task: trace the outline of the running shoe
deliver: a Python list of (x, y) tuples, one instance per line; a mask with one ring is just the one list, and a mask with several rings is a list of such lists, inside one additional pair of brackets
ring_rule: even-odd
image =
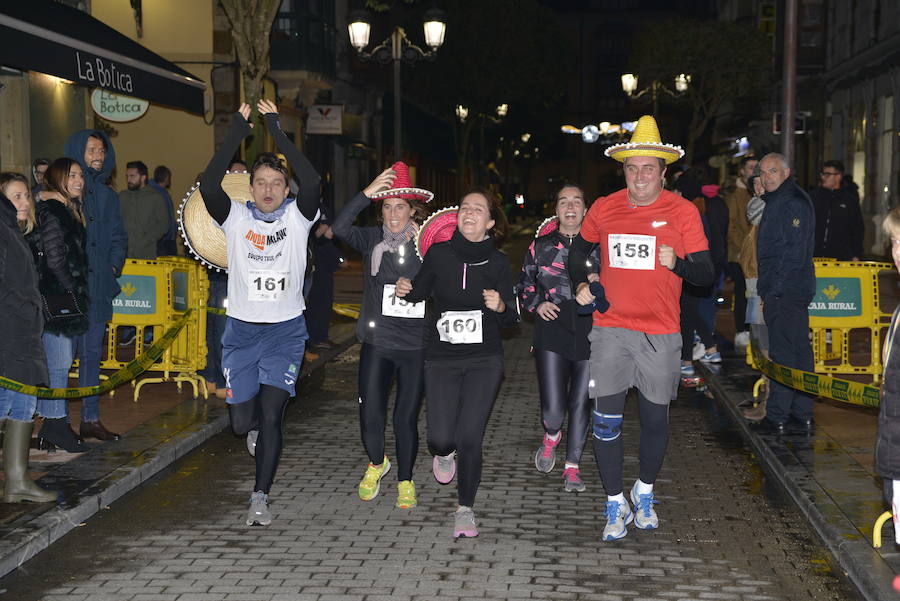
[(736, 348), (744, 348), (748, 346), (750, 341), (750, 335), (749, 331), (742, 331), (735, 334), (734, 344)]
[(634, 523), (637, 528), (642, 529), (656, 529), (659, 525), (659, 519), (652, 505), (659, 503), (655, 499), (652, 491), (648, 494), (637, 494), (637, 481), (631, 491), (630, 496), (635, 512)]
[(398, 495), (396, 505), (397, 508), (406, 509), (416, 507), (417, 503), (416, 492), (414, 482), (411, 480), (407, 480), (398, 482)]
[(701, 342), (695, 342), (693, 346), (692, 352), (692, 356), (693, 360), (698, 360), (706, 354), (706, 349), (705, 345)]
[(444, 484), (450, 483), (456, 475), (456, 466), (455, 453), (451, 453), (446, 456), (435, 455), (433, 459), (433, 473), (435, 478), (439, 483)]
[(586, 488), (580, 476), (580, 470), (576, 467), (568, 467), (564, 469), (563, 475), (565, 486), (565, 491), (570, 492), (583, 492)]
[(268, 506), (268, 495), (260, 491), (257, 491), (252, 494), (246, 522), (249, 527), (255, 524), (263, 526), (269, 525), (272, 520), (272, 516)]
[(705, 363), (722, 363), (722, 358), (720, 352), (717, 351), (713, 353), (705, 353), (699, 360)]
[(358, 493), (361, 500), (366, 501), (371, 500), (377, 496), (380, 490), (380, 481), (390, 470), (391, 464), (386, 455), (381, 465), (377, 466), (369, 463), (365, 474), (358, 487)]
[(623, 503), (615, 501), (607, 501), (605, 511), (607, 522), (606, 526), (604, 527), (602, 539), (605, 541), (612, 541), (624, 538), (627, 534), (627, 525), (633, 521), (634, 515), (631, 510), (627, 501)]
[(248, 452), (251, 456), (255, 457), (256, 448), (259, 431), (254, 429), (249, 431), (246, 438), (246, 444)]
[(470, 538), (479, 536), (478, 535), (474, 511), (468, 507), (460, 507), (454, 514), (454, 539), (463, 536)]
[(534, 459), (536, 468), (539, 472), (548, 473), (554, 468), (556, 459), (555, 450), (562, 438), (560, 434), (556, 440), (552, 440), (547, 433), (545, 433), (541, 445), (535, 453)]
[(691, 363), (687, 365), (681, 365), (681, 377), (693, 377), (697, 374), (694, 367)]

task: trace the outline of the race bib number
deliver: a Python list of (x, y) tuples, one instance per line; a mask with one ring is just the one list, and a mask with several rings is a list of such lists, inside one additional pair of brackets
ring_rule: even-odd
[(423, 318), (425, 314), (425, 302), (411, 303), (403, 299), (396, 296), (396, 286), (393, 284), (384, 284), (382, 303), (382, 315), (391, 317), (408, 318)]
[(479, 309), (471, 311), (447, 311), (442, 314), (436, 325), (441, 341), (453, 344), (469, 344), (482, 343), (483, 338), (482, 313)]
[(283, 297), (289, 287), (289, 273), (285, 272), (261, 270), (249, 270), (248, 293), (248, 300), (253, 301), (260, 301), (273, 302), (278, 300)]
[(654, 270), (656, 265), (656, 236), (629, 234), (609, 234), (608, 239), (608, 254), (610, 267), (626, 269), (645, 270)]

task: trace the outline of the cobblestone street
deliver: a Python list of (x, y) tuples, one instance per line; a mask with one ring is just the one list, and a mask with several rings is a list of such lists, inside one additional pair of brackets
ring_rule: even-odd
[[(547, 476), (534, 470), (533, 454), (540, 437), (535, 375), (529, 352), (530, 325), (506, 342), (506, 378), (488, 427), (483, 478), (475, 507), (482, 534), (476, 539), (451, 539), (456, 485), (440, 486), (431, 475), (422, 414), (420, 453), (415, 471), (419, 506), (412, 510), (395, 509), (396, 471), (391, 470), (376, 500), (364, 504), (355, 494), (366, 460), (359, 440), (356, 395), (357, 346), (327, 366), (320, 388), (305, 393), (288, 410), (285, 451), (270, 501), (275, 521), (267, 528), (243, 526), (254, 468), (243, 441), (227, 433), (218, 436), (45, 551), (0, 582), (0, 598), (21, 601), (220, 601), (277, 601), (518, 599), (799, 601), (857, 599), (855, 591), (831, 570), (828, 554), (813, 537), (800, 513), (777, 494), (712, 399), (687, 392), (672, 404), (670, 448), (657, 487), (661, 528), (655, 531), (630, 530), (625, 541), (601, 543), (603, 497), (589, 442), (581, 466), (589, 490), (578, 495), (562, 491), (561, 463)], [(637, 414), (631, 402), (626, 417), (626, 489), (637, 475)], [(388, 455), (394, 456), (390, 425)]]

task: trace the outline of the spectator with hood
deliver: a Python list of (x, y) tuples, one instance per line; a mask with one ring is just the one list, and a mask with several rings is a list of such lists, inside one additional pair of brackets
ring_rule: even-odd
[[(112, 301), (121, 291), (117, 281), (125, 262), (128, 240), (121, 214), (118, 194), (106, 183), (116, 164), (115, 152), (105, 132), (87, 129), (73, 134), (65, 143), (65, 155), (79, 163), (82, 168), (85, 182), (82, 194), (86, 231), (85, 248), (88, 265), (88, 295), (91, 300), (88, 316), (89, 324), (87, 332), (78, 338), (77, 344), (80, 362), (79, 373), (79, 386), (84, 387), (95, 386), (99, 383), (100, 365), (107, 321), (112, 318)], [(107, 430), (100, 421), (99, 396), (84, 397), (81, 412), (81, 424), (79, 432), (82, 438), (93, 438), (104, 441), (118, 439), (119, 435)]]

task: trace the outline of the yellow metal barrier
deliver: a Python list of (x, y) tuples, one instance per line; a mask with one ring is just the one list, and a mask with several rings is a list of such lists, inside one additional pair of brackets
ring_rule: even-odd
[[(205, 266), (191, 259), (176, 257), (162, 257), (156, 260), (127, 260), (119, 281), (122, 291), (113, 301), (113, 319), (109, 322), (106, 359), (100, 364), (103, 369), (117, 370), (127, 365), (145, 344), (145, 335), (159, 337), (169, 326), (183, 317), (191, 308), (195, 309), (188, 317), (186, 324), (160, 358), (146, 371), (160, 374), (132, 381), (135, 402), (145, 384), (175, 381), (180, 393), (183, 383), (191, 384), (195, 398), (201, 393), (205, 399), (208, 395), (204, 381), (196, 372), (205, 366), (207, 353), (205, 308), (208, 296), (208, 279)], [(134, 342), (124, 346), (119, 344), (120, 330), (126, 327), (136, 327)]]
[[(872, 376), (875, 383), (880, 380), (883, 369), (881, 361), (881, 340), (889, 324), (893, 307), (883, 308), (879, 278), (893, 273), (893, 267), (890, 263), (837, 261), (825, 259), (815, 259), (816, 294), (809, 306), (809, 319), (813, 340), (814, 369), (816, 373), (865, 374)], [(866, 356), (851, 359), (851, 332), (858, 332), (867, 342), (868, 352)]]
[(883, 526), (888, 520), (892, 519), (893, 515), (891, 511), (885, 511), (876, 519), (873, 530), (873, 546), (876, 550), (882, 546), (882, 530)]

